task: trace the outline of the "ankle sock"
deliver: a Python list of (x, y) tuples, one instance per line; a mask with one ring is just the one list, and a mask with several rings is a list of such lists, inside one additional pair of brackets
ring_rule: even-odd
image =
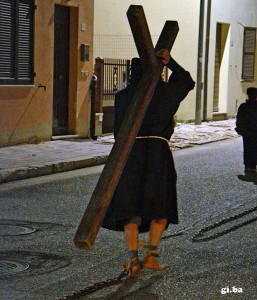
[(147, 249), (152, 250), (157, 250), (158, 247), (154, 245), (150, 244), (148, 244), (147, 247)]
[(132, 250), (128, 251), (129, 260), (130, 259), (134, 259), (132, 258), (138, 257), (138, 251), (136, 250)]

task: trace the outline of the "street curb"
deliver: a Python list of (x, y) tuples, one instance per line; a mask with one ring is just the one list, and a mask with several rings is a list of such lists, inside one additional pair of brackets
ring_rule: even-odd
[[(45, 164), (39, 165), (35, 163), (30, 165), (26, 167), (14, 168), (9, 169), (1, 170), (0, 175), (0, 184), (21, 180), (26, 179), (48, 175), (75, 170), (83, 168), (91, 167), (103, 164), (105, 164), (109, 156), (111, 149), (108, 153), (108, 151), (104, 154), (91, 157), (87, 157), (83, 156), (75, 158), (56, 161), (50, 162), (46, 162)], [(172, 148), (173, 151), (181, 150), (187, 148), (193, 147), (216, 142), (225, 140), (233, 138), (237, 138), (232, 136), (228, 136), (226, 137), (219, 137), (213, 138), (209, 140), (199, 141), (186, 141), (182, 143), (172, 142), (173, 147)]]
[(26, 179), (53, 174), (70, 171), (83, 168), (95, 166), (103, 164), (107, 161), (109, 154), (97, 156), (90, 158), (79, 158), (75, 160), (69, 161), (60, 161), (47, 164), (44, 165), (30, 166), (28, 168), (12, 169), (5, 170), (0, 176), (0, 184), (10, 182)]

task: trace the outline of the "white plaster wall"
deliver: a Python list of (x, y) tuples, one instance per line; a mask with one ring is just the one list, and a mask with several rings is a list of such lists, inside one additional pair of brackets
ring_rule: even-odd
[(211, 119), (212, 113), (212, 101), (213, 97), (214, 75), (215, 51), (216, 27), (217, 22), (224, 23), (229, 23), (231, 28), (230, 31), (230, 43), (227, 55), (228, 63), (227, 94), (227, 112), (229, 116), (235, 116), (237, 111), (237, 107), (247, 98), (245, 93), (248, 86), (257, 86), (256, 77), (255, 73), (255, 81), (251, 82), (245, 82), (241, 81), (242, 65), (243, 35), (244, 31), (244, 27), (257, 27), (257, 19), (256, 15), (257, 9), (257, 0), (212, 0), (211, 32), (210, 30), (210, 42), (208, 84), (208, 115)]
[[(94, 31), (94, 35), (132, 35), (126, 14), (130, 5), (142, 5), (145, 13), (151, 35), (159, 36), (166, 20), (174, 20), (178, 21), (179, 27), (179, 32), (172, 50), (171, 54), (185, 69), (189, 70), (194, 80), (196, 80), (197, 70), (197, 55), (198, 49), (197, 47), (198, 35), (200, 0), (133, 0), (95, 0), (95, 8)], [(195, 116), (195, 90), (193, 90), (182, 103), (177, 115), (178, 119), (183, 119), (192, 120)], [(117, 53), (113, 52), (114, 58), (119, 58)], [(107, 47), (112, 47), (112, 45), (108, 43)], [(123, 57), (129, 59), (132, 57)]]
[[(175, 44), (171, 52), (173, 56), (185, 69), (189, 70), (194, 80), (196, 81), (197, 73), (197, 64), (198, 42), (200, 0), (106, 0), (95, 0), (95, 8), (94, 31), (94, 35), (131, 35), (129, 24), (127, 19), (126, 12), (131, 4), (142, 5), (147, 19), (150, 32), (153, 36), (158, 36), (160, 33), (166, 20), (177, 20), (180, 28)], [(248, 86), (257, 86), (257, 82), (241, 82), (242, 62), (243, 36), (244, 29), (243, 26), (257, 27), (257, 0), (212, 0), (209, 54), (208, 73), (208, 77), (207, 118), (212, 119), (214, 76), (215, 50), (216, 38), (216, 26), (217, 22), (230, 24), (230, 30), (229, 43), (224, 54), (224, 58), (226, 61), (222, 66), (222, 76), (225, 80), (220, 91), (222, 98), (220, 111), (227, 112), (229, 116), (235, 116), (238, 106), (244, 101), (246, 97), (245, 93)], [(178, 119), (191, 120), (195, 118), (195, 112), (196, 90), (193, 90), (182, 103), (177, 114)], [(112, 51), (115, 59), (119, 53)], [(106, 47), (114, 47), (111, 42)]]

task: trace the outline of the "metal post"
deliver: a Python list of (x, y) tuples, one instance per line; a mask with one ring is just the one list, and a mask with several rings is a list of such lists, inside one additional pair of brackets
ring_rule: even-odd
[(205, 0), (201, 0), (200, 5), (199, 27), (198, 46), (198, 57), (197, 72), (196, 93), (196, 101), (195, 120), (195, 124), (199, 125), (200, 123), (201, 125), (202, 115), (202, 90), (203, 86), (202, 79), (203, 57), (203, 39), (204, 19), (204, 8)]
[(207, 121), (207, 110), (208, 98), (207, 100), (208, 92), (208, 74), (209, 54), (209, 45), (210, 29), (211, 9), (211, 0), (208, 0), (207, 8), (206, 27), (205, 49), (205, 54), (204, 73), (204, 84), (203, 103), (203, 120), (206, 121)]
[(103, 88), (104, 64), (104, 60), (99, 57), (95, 59), (94, 75), (97, 77), (97, 82), (96, 86), (93, 87), (91, 93), (91, 108), (90, 129), (90, 135), (93, 140), (97, 139), (97, 135), (96, 128), (95, 123), (96, 125), (96, 114), (102, 113), (103, 109)]

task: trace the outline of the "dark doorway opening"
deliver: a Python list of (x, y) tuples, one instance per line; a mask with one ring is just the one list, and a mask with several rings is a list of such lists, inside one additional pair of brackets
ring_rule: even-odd
[(68, 113), (69, 91), (69, 58), (70, 32), (70, 11), (69, 7), (55, 5), (55, 14), (54, 37), (54, 70), (53, 103), (53, 135), (63, 135), (68, 134)]

